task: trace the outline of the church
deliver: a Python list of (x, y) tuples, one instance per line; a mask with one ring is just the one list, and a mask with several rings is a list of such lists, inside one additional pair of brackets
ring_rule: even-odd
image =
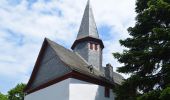
[(124, 78), (119, 74), (113, 71), (113, 68), (111, 64), (102, 65), (102, 56), (103, 56), (102, 52), (104, 48), (103, 41), (99, 38), (99, 34), (97, 28), (90, 3), (90, 0), (88, 0), (84, 13), (78, 34), (76, 39), (71, 47), (72, 51), (66, 48), (47, 38), (45, 38), (43, 43), (32, 73), (28, 83), (24, 91), (25, 95), (24, 100), (114, 100), (116, 95), (113, 91), (114, 87), (121, 84)]

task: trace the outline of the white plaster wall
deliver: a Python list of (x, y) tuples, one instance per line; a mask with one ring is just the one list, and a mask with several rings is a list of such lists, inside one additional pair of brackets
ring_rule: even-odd
[(105, 94), (104, 88), (105, 87), (94, 84), (86, 82), (71, 78), (65, 80), (55, 84), (48, 87), (32, 93), (25, 96), (24, 100), (114, 100), (115, 95), (113, 93), (111, 89), (110, 90), (110, 97), (108, 98), (104, 96)]
[(65, 80), (55, 84), (48, 87), (32, 93), (25, 96), (24, 100), (69, 100), (69, 87), (70, 79), (67, 79)]
[(104, 88), (105, 87), (97, 85), (82, 81), (75, 79), (71, 78), (73, 79), (70, 79), (70, 85), (69, 89), (70, 93), (70, 99), (68, 100), (114, 100), (115, 96), (111, 89), (110, 90), (110, 96), (109, 98), (105, 97), (105, 93)]

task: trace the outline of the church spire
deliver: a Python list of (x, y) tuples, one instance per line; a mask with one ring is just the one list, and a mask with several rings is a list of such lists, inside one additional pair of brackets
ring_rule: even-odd
[(102, 51), (104, 47), (103, 43), (101, 39), (99, 39), (99, 37), (96, 25), (93, 14), (92, 9), (90, 4), (90, 0), (88, 0), (84, 13), (81, 24), (77, 37), (77, 38), (74, 42), (71, 48), (74, 52), (78, 53), (83, 59), (84, 57), (84, 60), (86, 60), (88, 64), (93, 66), (96, 69), (100, 71), (102, 67)]
[(90, 0), (88, 0), (84, 13), (80, 27), (77, 37), (77, 39), (80, 39), (86, 37), (91, 37), (99, 39), (99, 37), (95, 21), (93, 14), (92, 8), (90, 2)]

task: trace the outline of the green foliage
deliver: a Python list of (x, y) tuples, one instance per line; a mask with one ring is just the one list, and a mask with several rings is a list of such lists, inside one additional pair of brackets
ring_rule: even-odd
[[(116, 100), (135, 100), (135, 99), (137, 96), (137, 94), (133, 92), (137, 92), (135, 90), (130, 87), (132, 87), (130, 83), (129, 85), (129, 81), (132, 79), (129, 79), (125, 80), (123, 84), (121, 85), (123, 86), (119, 86), (119, 85), (114, 88), (114, 92), (118, 93), (115, 95), (117, 95)], [(128, 92), (126, 91), (123, 90), (128, 90)]]
[(19, 84), (14, 88), (9, 91), (8, 92), (8, 99), (11, 100), (24, 100), (24, 96), (23, 89), (24, 89), (26, 85), (22, 83), (20, 84)]
[(7, 96), (1, 93), (0, 94), (0, 100), (8, 100)]
[(161, 92), (163, 93), (161, 93), (159, 98), (161, 99), (159, 100), (169, 100), (170, 98), (170, 87), (168, 87)]
[[(140, 94), (138, 93), (144, 94), (137, 99), (140, 100), (150, 100), (158, 100), (159, 96), (154, 96), (160, 91), (160, 95), (163, 95), (159, 98), (163, 98), (164, 96), (161, 92), (164, 92), (164, 89), (168, 87), (167, 85), (170, 83), (170, 28), (170, 0), (137, 0), (136, 3), (136, 13), (137, 11), (136, 23), (134, 27), (129, 27), (128, 31), (131, 37), (124, 40), (120, 40), (120, 44), (125, 47), (129, 49), (128, 50), (124, 50), (123, 53), (115, 53), (113, 54), (116, 59), (118, 59), (119, 62), (124, 64), (123, 66), (119, 67), (117, 71), (121, 73), (130, 74), (132, 74), (130, 78), (126, 79), (122, 86), (118, 86), (118, 89), (116, 89), (117, 96), (117, 100), (136, 100), (137, 98)], [(157, 97), (157, 99), (149, 99), (151, 98), (155, 98)], [(165, 92), (166, 94), (169, 92)]]
[(165, 88), (167, 89), (159, 90), (154, 90), (150, 92), (146, 93), (136, 99), (139, 100), (169, 100), (170, 98), (170, 87)]
[(146, 93), (141, 96), (136, 99), (138, 100), (161, 100), (158, 98), (160, 94), (160, 91), (152, 91), (147, 93)]

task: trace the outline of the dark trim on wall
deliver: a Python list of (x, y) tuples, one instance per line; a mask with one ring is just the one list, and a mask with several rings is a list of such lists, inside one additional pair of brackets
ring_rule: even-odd
[(104, 92), (105, 96), (105, 97), (109, 98), (110, 96), (110, 88), (109, 87), (105, 87), (105, 94)]
[(93, 38), (95, 37), (88, 37), (90, 36), (79, 39), (75, 40), (75, 41), (72, 46), (71, 49), (73, 50), (77, 44), (81, 43), (82, 42), (88, 41), (92, 41), (96, 42), (100, 44), (102, 50), (104, 47), (104, 45), (101, 39)]
[(70, 77), (71, 75), (72, 77), (72, 73), (69, 73), (63, 76), (50, 81), (39, 86), (35, 88), (29, 90), (29, 89), (25, 91), (27, 95), (28, 94), (29, 94), (37, 91), (52, 85), (59, 82), (64, 80)]
[(75, 71), (73, 71), (61, 77), (55, 79), (39, 86), (33, 89), (30, 89), (29, 91), (29, 89), (25, 91), (27, 93), (25, 94), (30, 94), (37, 91), (45, 88), (52, 85), (64, 80), (69, 78), (73, 78), (87, 82), (103, 86), (111, 88), (114, 88), (114, 84), (112, 83), (107, 82), (102, 80), (91, 77), (87, 75), (85, 75)]
[(73, 78), (84, 81), (95, 84), (103, 86), (107, 86), (111, 88), (115, 87), (114, 86), (114, 82), (112, 83), (108, 81), (103, 79), (104, 78), (98, 79), (100, 78), (94, 78), (94, 75), (93, 77), (88, 75), (86, 75), (76, 71), (73, 71), (73, 77), (71, 78)]

